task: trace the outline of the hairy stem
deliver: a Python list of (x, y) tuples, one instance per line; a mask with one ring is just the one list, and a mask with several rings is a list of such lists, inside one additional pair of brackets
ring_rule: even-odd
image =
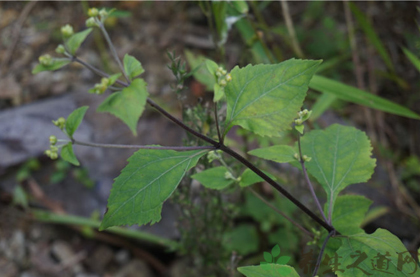
[(108, 44), (111, 51), (112, 55), (116, 61), (119, 67), (128, 83), (130, 82), (130, 81), (119, 58), (115, 48), (102, 22), (100, 22), (99, 27), (103, 34)]
[(330, 224), (331, 224), (331, 219), (329, 215), (328, 220), (326, 218), (321, 205), (319, 201), (318, 197), (317, 197), (312, 184), (308, 176), (307, 171), (305, 166), (305, 162), (302, 155), (300, 136), (302, 135), (298, 134), (298, 139), (299, 157), (299, 161), (301, 165), (304, 176), (307, 184), (318, 209), (320, 212), (324, 220)]
[(324, 250), (325, 250), (327, 243), (330, 238), (334, 233), (335, 235), (335, 231), (331, 231), (327, 236), (324, 241), (319, 254), (314, 271), (312, 275), (313, 277), (317, 276), (317, 273), (320, 266)]
[(302, 226), (298, 223), (289, 217), (284, 213), (280, 210), (265, 199), (258, 193), (253, 189), (251, 188), (248, 189), (258, 198), (266, 204), (266, 205), (279, 214), (298, 228), (307, 235), (312, 238), (314, 238), (314, 236), (311, 232), (307, 230)]
[(136, 145), (132, 145), (112, 144), (108, 144), (94, 143), (78, 141), (73, 139), (71, 143), (78, 145), (94, 147), (107, 148), (113, 148), (134, 149), (147, 149), (168, 150), (184, 151), (193, 150), (198, 150), (207, 149), (212, 150), (217, 149), (213, 146), (189, 146), (191, 147), (185, 146), (156, 146)]

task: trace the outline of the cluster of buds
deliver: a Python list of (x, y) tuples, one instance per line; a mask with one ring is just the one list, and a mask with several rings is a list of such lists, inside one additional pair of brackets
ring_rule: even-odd
[(295, 122), (295, 128), (299, 133), (303, 134), (304, 128), (304, 127), (303, 123), (307, 120), (308, 120), (312, 112), (313, 111), (307, 111), (309, 110), (305, 109), (302, 111), (297, 112), (298, 118), (296, 118), (294, 122)]
[(224, 175), (224, 178), (227, 180), (231, 179), (232, 180), (236, 181), (240, 181), (240, 177), (236, 178), (235, 178), (231, 172), (227, 171), (226, 171)]
[(217, 82), (220, 87), (224, 87), (228, 84), (227, 83), (231, 81), (232, 79), (231, 75), (227, 73), (227, 71), (221, 67), (218, 67), (215, 74), (217, 77)]
[[(308, 162), (311, 161), (312, 158), (307, 156), (308, 155), (304, 155), (303, 154), (302, 159), (304, 162)], [(301, 160), (298, 153), (295, 153), (294, 156), (295, 159), (299, 161)]]
[(314, 235), (314, 240), (307, 243), (308, 246), (312, 245), (316, 245), (320, 239), (321, 237), (321, 232), (318, 230), (313, 229), (315, 228), (311, 228), (311, 230)]
[(54, 125), (58, 127), (62, 130), (64, 129), (66, 120), (62, 117), (58, 118), (55, 122), (54, 120), (52, 121)]
[(47, 67), (48, 66), (52, 65), (53, 61), (52, 57), (48, 54), (46, 54), (39, 57), (39, 59), (40, 64), (42, 64), (42, 65)]
[(54, 160), (58, 158), (58, 147), (54, 145), (57, 143), (57, 139), (56, 136), (52, 135), (49, 137), (50, 145), (50, 149), (46, 150), (45, 153), (47, 156)]
[[(107, 17), (109, 16), (109, 11), (108, 13), (105, 9), (101, 9), (100, 11), (96, 8), (90, 8), (88, 11), (89, 20), (88, 18), (86, 21), (86, 26), (90, 28), (91, 27), (98, 27), (100, 22), (104, 22)], [(100, 20), (99, 22), (99, 18), (100, 16)]]
[(74, 31), (72, 26), (68, 24), (64, 25), (66, 26), (61, 27), (61, 32), (64, 38), (66, 39), (70, 37), (74, 34)]
[(210, 151), (207, 155), (207, 158), (210, 163), (214, 161), (215, 160), (219, 160), (220, 158), (219, 154), (222, 153), (222, 150), (218, 150), (214, 151)]
[(103, 94), (106, 90), (111, 84), (110, 85), (110, 80), (107, 78), (102, 78), (100, 83), (95, 84), (94, 88), (90, 89), (89, 92), (90, 93), (99, 94)]

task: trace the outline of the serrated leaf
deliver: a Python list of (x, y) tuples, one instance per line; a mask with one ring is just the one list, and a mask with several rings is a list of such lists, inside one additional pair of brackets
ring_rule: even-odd
[(273, 259), (272, 255), (268, 252), (264, 252), (263, 254), (264, 258), (265, 261), (269, 263), (270, 263), (274, 260)]
[(284, 265), (288, 263), (290, 261), (291, 257), (289, 256), (282, 256), (278, 258), (276, 262), (276, 264)]
[(259, 241), (258, 233), (255, 226), (251, 224), (242, 224), (229, 231), (223, 233), (223, 246), (226, 250), (230, 252), (235, 251), (240, 255), (245, 255), (258, 251)]
[[(338, 267), (343, 271), (335, 271), (338, 277), (364, 277), (368, 275), (374, 277), (381, 277), (390, 275), (398, 277), (415, 276), (420, 276), (420, 271), (413, 274), (417, 269), (415, 263), (405, 263), (399, 270), (398, 267), (406, 255), (411, 256), (400, 240), (394, 235), (388, 231), (383, 229), (378, 229), (372, 234), (368, 234), (364, 233), (352, 235), (347, 237), (340, 237), (342, 245), (337, 252), (341, 265)], [(359, 258), (360, 262), (355, 267), (355, 263)], [(384, 255), (381, 259), (380, 255)]]
[(123, 225), (131, 225), (135, 224), (142, 225), (149, 223), (152, 224), (160, 220), (161, 216), (160, 214), (163, 203), (174, 191), (188, 170), (195, 166), (199, 159), (209, 151), (207, 150), (199, 150), (179, 152), (171, 150), (141, 149), (131, 156), (128, 160), (128, 165), (122, 170), (120, 175), (115, 180), (108, 200), (107, 211), (101, 224), (100, 231), (112, 226)]
[(141, 79), (135, 79), (130, 85), (122, 90), (123, 91), (113, 93), (107, 98), (104, 101), (97, 109), (98, 112), (108, 112), (114, 115), (122, 120), (130, 129), (134, 135), (137, 135), (137, 123), (144, 109), (148, 95), (149, 95), (146, 89), (146, 83)]
[(79, 166), (80, 164), (75, 155), (73, 151), (73, 146), (71, 142), (69, 142), (61, 148), (61, 150), (60, 154), (63, 160), (64, 160), (74, 165)]
[(338, 194), (343, 189), (349, 185), (362, 182), (366, 182), (370, 178), (374, 171), (376, 160), (370, 157), (372, 149), (370, 142), (365, 133), (352, 127), (335, 124), (324, 130), (315, 130), (308, 133), (301, 139), (302, 153), (312, 158), (310, 162), (305, 163), (308, 172), (315, 177), (327, 193), (327, 205), (329, 205), (329, 214), (333, 214), (333, 207)]
[(280, 249), (279, 245), (275, 245), (272, 250), (271, 253), (273, 257), (274, 258), (278, 256), (279, 254), (280, 256)]
[(295, 277), (299, 277), (299, 275), (298, 274), (294, 268), (287, 265), (270, 264), (266, 265), (262, 266), (263, 265), (257, 266), (249, 266), (241, 267), (237, 268), (239, 272), (243, 274), (247, 277), (275, 277), (282, 276)]
[(52, 59), (52, 64), (48, 66), (45, 66), (41, 64), (36, 65), (34, 69), (32, 70), (32, 74), (36, 74), (43, 71), (54, 71), (59, 69), (65, 66), (71, 62), (71, 60), (67, 58), (56, 58)]
[(138, 76), (144, 72), (144, 70), (140, 62), (134, 57), (127, 54), (126, 54), (123, 59), (124, 69), (126, 73), (130, 80)]
[[(351, 235), (365, 232), (360, 227), (370, 206), (372, 203), (372, 201), (362, 196), (356, 195), (346, 195), (342, 196), (338, 196), (334, 206), (334, 210), (332, 218), (332, 224), (337, 231), (344, 235)], [(325, 205), (325, 213), (328, 214), (326, 209), (328, 205)]]
[[(256, 183), (263, 182), (264, 182), (264, 179), (263, 179), (251, 170), (247, 168), (248, 169), (245, 169), (241, 176), (240, 183), (238, 184), (242, 187), (246, 187)], [(267, 172), (263, 171), (264, 173), (274, 180), (276, 180), (276, 178), (271, 174)]]
[(76, 131), (83, 119), (86, 112), (89, 107), (88, 106), (84, 106), (75, 110), (67, 117), (65, 125), (66, 130), (67, 134), (71, 137), (73, 137), (74, 132)]
[(86, 29), (86, 30), (73, 34), (65, 43), (70, 54), (75, 55), (76, 52), (80, 46), (93, 29), (91, 28)]
[(275, 145), (277, 146), (272, 146), (268, 147), (255, 149), (248, 152), (250, 154), (254, 156), (268, 160), (274, 161), (280, 163), (286, 163), (294, 161), (297, 159), (293, 156), (298, 152), (292, 147), (287, 145)]
[(227, 113), (225, 134), (233, 125), (238, 125), (257, 134), (264, 136), (280, 136), (282, 131), (290, 128), (290, 124), (296, 116), (301, 107), (307, 91), (309, 82), (321, 61), (303, 60), (298, 60), (293, 59), (274, 65), (259, 65), (253, 66), (249, 65), (244, 68), (235, 67), (231, 72), (232, 79), (225, 88), (227, 104)]
[(354, 103), (366, 106), (371, 108), (398, 115), (410, 118), (420, 119), (420, 116), (407, 108), (385, 99), (375, 95), (367, 92), (334, 80), (326, 78), (321, 76), (315, 75), (312, 79), (309, 85), (310, 88), (321, 92), (335, 95), (337, 98)]
[(220, 190), (225, 188), (234, 182), (234, 180), (225, 178), (225, 173), (229, 171), (223, 166), (218, 166), (220, 167), (216, 167), (208, 169), (196, 174), (195, 174), (190, 177), (198, 181), (204, 186), (211, 189), (216, 189)]

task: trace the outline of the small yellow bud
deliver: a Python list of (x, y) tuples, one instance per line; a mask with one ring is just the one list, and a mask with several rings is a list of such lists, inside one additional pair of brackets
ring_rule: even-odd
[(223, 87), (225, 87), (227, 84), (226, 80), (223, 79), (219, 81), (219, 85)]
[(58, 156), (57, 152), (52, 152), (49, 157), (53, 160), (57, 159), (58, 157)]
[(49, 158), (51, 155), (51, 150), (47, 150), (44, 152)]
[(53, 61), (51, 56), (49, 54), (45, 54), (45, 55), (39, 57), (39, 62), (44, 66), (48, 66), (52, 65), (52, 61)]
[(94, 17), (90, 17), (90, 18), (86, 20), (86, 26), (89, 28), (93, 27), (97, 27), (98, 25)]
[(56, 53), (60, 54), (64, 54), (66, 51), (63, 45), (61, 44), (59, 45), (58, 45), (56, 49), (55, 48)]
[(302, 119), (298, 118), (300, 119), (296, 119), (295, 122), (296, 125), (301, 125), (303, 123)]
[(226, 77), (226, 81), (229, 82), (232, 80), (231, 74), (227, 74)]
[(97, 8), (90, 8), (88, 11), (89, 18), (90, 17), (94, 17), (98, 16), (99, 12)]
[(56, 136), (52, 135), (49, 137), (49, 140), (51, 145), (55, 145), (57, 141), (57, 140)]

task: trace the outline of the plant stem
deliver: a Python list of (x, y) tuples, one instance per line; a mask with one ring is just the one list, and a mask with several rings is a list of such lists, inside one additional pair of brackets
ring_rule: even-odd
[(321, 205), (319, 201), (318, 197), (317, 197), (312, 184), (308, 176), (307, 171), (305, 166), (305, 162), (303, 159), (301, 147), (300, 136), (302, 135), (298, 134), (298, 139), (299, 157), (299, 161), (301, 165), (302, 169), (305, 179), (310, 191), (313, 198), (317, 206), (317, 207), (321, 214), (324, 220), (330, 224), (331, 224), (331, 219), (329, 215), (328, 220), (326, 218)]
[(218, 103), (214, 103), (214, 114), (217, 131), (218, 137), (220, 143), (223, 144), (223, 137), (221, 135), (218, 119), (217, 104)]
[(282, 216), (306, 234), (312, 238), (314, 238), (314, 235), (298, 223), (297, 222), (293, 220), (280, 210), (265, 199), (258, 193), (253, 189), (251, 188), (248, 189), (258, 198), (262, 201), (269, 207), (276, 212)]
[(100, 22), (99, 25), (99, 27), (103, 34), (108, 44), (111, 51), (112, 55), (116, 61), (120, 69), (128, 83), (130, 83), (130, 81), (119, 58), (115, 48), (102, 22)]
[(330, 238), (335, 232), (336, 231), (334, 231), (329, 232), (329, 233), (324, 241), (319, 254), (316, 265), (314, 271), (312, 275), (314, 277), (317, 275), (317, 272), (320, 266), (322, 258), (323, 253), (325, 249), (327, 243)]
[(295, 53), (299, 58), (303, 58), (304, 56), (298, 41), (292, 19), (290, 15), (288, 4), (286, 0), (280, 0), (281, 5), (283, 13), (283, 16), (285, 20), (289, 35), (291, 39), (292, 45), (292, 47)]
[(299, 208), (329, 232), (333, 231), (335, 229), (316, 215), (288, 192), (276, 182), (263, 172), (246, 159), (233, 150), (229, 148), (224, 145), (220, 145), (219, 149), (223, 151), (231, 156), (246, 166), (276, 189), (292, 202)]
[(130, 145), (112, 144), (108, 144), (94, 143), (78, 141), (73, 139), (71, 143), (78, 145), (94, 147), (107, 148), (113, 148), (134, 149), (147, 149), (168, 150), (184, 151), (193, 150), (200, 150), (207, 149), (212, 150), (217, 149), (213, 146), (190, 146), (192, 147), (184, 146), (157, 146), (135, 145)]

